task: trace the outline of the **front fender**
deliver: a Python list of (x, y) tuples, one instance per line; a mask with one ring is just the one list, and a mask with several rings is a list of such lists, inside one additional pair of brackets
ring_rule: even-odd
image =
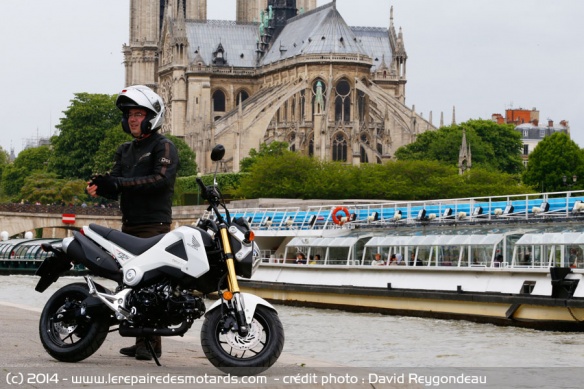
[[(242, 298), (244, 304), (245, 310), (245, 314), (247, 323), (251, 323), (256, 309), (257, 305), (262, 305), (267, 307), (275, 311), (276, 310), (270, 303), (258, 296), (248, 293), (240, 293), (240, 297)], [(219, 307), (223, 302), (220, 298), (207, 310), (206, 315)]]

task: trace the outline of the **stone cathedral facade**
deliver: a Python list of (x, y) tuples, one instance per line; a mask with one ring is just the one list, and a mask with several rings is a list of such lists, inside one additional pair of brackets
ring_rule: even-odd
[(349, 27), (337, 9), (335, 1), (316, 8), (316, 0), (237, 0), (236, 21), (207, 20), (207, 0), (130, 0), (130, 42), (124, 46), (126, 85), (145, 84), (156, 90), (167, 102), (167, 116), (162, 131), (183, 138), (196, 153), (198, 166), (202, 174), (213, 170), (208, 151), (218, 142), (226, 146), (226, 156), (222, 164), (222, 171), (239, 171), (241, 160), (247, 156), (251, 148), (258, 148), (262, 142), (287, 141), (290, 149), (325, 160), (334, 160), (352, 164), (379, 163), (391, 159), (398, 148), (414, 141), (417, 134), (434, 128), (431, 123), (405, 105), (407, 56), (402, 33), (395, 30), (392, 8), (387, 27)]

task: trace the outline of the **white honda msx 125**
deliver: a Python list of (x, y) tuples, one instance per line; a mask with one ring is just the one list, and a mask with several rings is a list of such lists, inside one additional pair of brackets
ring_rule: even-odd
[[(89, 270), (84, 282), (66, 285), (52, 295), (42, 310), (39, 326), (40, 339), (47, 352), (58, 361), (75, 362), (86, 359), (99, 349), (109, 332), (117, 330), (122, 337), (182, 336), (189, 330), (195, 320), (204, 316), (200, 337), (203, 351), (211, 363), (222, 371), (239, 375), (258, 374), (272, 366), (281, 354), (284, 343), (283, 327), (273, 306), (255, 295), (241, 292), (238, 283), (238, 277), (251, 278), (260, 263), (259, 252), (248, 224), (242, 217), (232, 220), (216, 183), (207, 186), (197, 177), (201, 195), (209, 204), (209, 210), (213, 210), (214, 217), (200, 220), (196, 226), (181, 226), (168, 233), (149, 238), (135, 237), (110, 228), (92, 224), (55, 244), (43, 244), (43, 249), (54, 254), (47, 257), (36, 273), (40, 278), (35, 290), (42, 292), (77, 263)], [(117, 282), (117, 287), (112, 291), (98, 284), (92, 276), (102, 277)], [(217, 144), (211, 154), (211, 159), (216, 162), (223, 158), (226, 149)], [(205, 295), (215, 296), (216, 291), (217, 300), (207, 309), (204, 303)], [(145, 342), (157, 364), (161, 365), (150, 343)]]

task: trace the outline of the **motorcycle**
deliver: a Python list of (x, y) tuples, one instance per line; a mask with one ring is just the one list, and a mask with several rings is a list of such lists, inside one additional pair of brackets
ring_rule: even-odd
[[(39, 325), (40, 339), (46, 351), (55, 359), (66, 362), (78, 362), (91, 356), (103, 343), (111, 327), (117, 326), (117, 330), (122, 337), (145, 337), (147, 347), (156, 363), (160, 363), (147, 337), (155, 335), (166, 336), (182, 336), (190, 329), (194, 321), (204, 316), (200, 337), (201, 346), (208, 360), (222, 372), (231, 373), (236, 369), (242, 375), (259, 374), (273, 365), (281, 354), (284, 343), (284, 331), (276, 311), (271, 304), (255, 295), (241, 292), (236, 277), (251, 278), (260, 263), (258, 248), (254, 241), (254, 233), (243, 218), (232, 219), (218, 188), (215, 175), (213, 184), (206, 187), (200, 178), (196, 179), (203, 199), (207, 200), (215, 217), (200, 220), (196, 226), (181, 226), (168, 233), (149, 238), (138, 238), (119, 231), (94, 224), (86, 226), (61, 242), (42, 245), (43, 250), (54, 253), (45, 259), (35, 274), (41, 277), (34, 290), (42, 293), (75, 264), (81, 264), (90, 271), (84, 282), (65, 285), (52, 295), (42, 310)], [(91, 275), (113, 280), (118, 286), (111, 291), (97, 283)], [(217, 163), (224, 157), (225, 150), (221, 144), (212, 149), (211, 159)], [(204, 297), (216, 291), (219, 298), (206, 310)]]

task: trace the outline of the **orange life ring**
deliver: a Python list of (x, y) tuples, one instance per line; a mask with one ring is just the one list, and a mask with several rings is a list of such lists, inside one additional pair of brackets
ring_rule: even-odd
[(342, 225), (344, 222), (340, 219), (337, 217), (337, 213), (341, 211), (346, 215), (348, 221), (349, 217), (350, 219), (350, 214), (347, 208), (339, 206), (332, 211), (332, 218), (334, 223), (338, 225)]

